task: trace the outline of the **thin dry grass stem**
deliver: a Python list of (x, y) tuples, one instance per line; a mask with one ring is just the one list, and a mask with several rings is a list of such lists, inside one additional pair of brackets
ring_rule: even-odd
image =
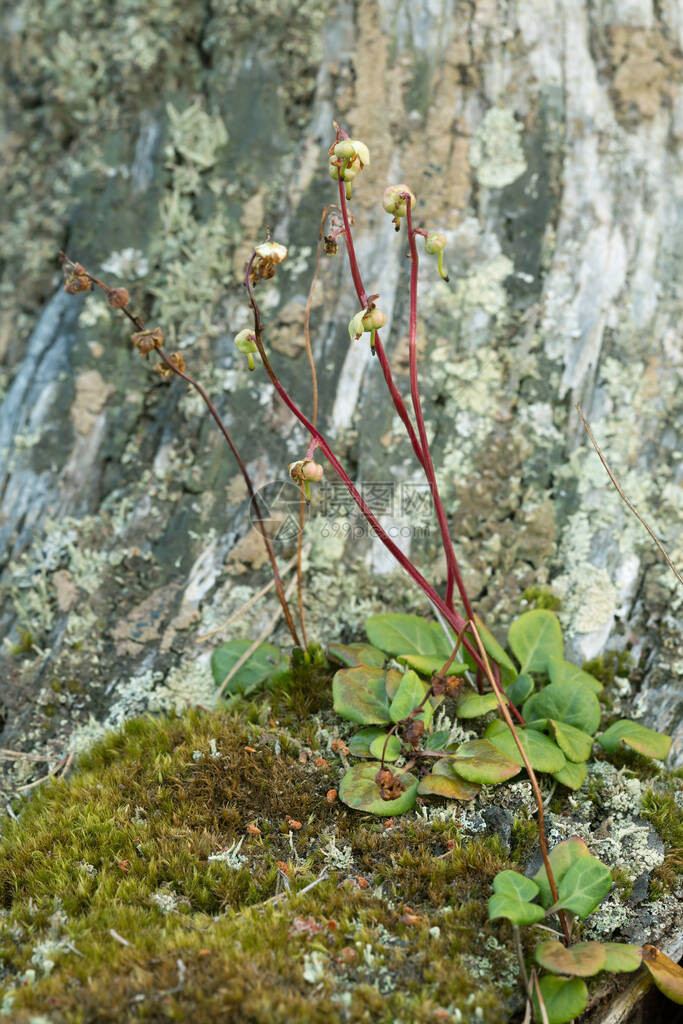
[[(500, 712), (512, 735), (528, 774), (538, 811), (538, 823), (539, 843), (554, 903), (559, 901), (557, 886), (549, 859), (545, 829), (545, 811), (541, 791), (534, 771), (530, 763), (508, 709), (506, 701), (500, 686), (492, 672), (487, 653), (481, 640), (476, 622), (472, 621), (470, 625), (475, 637), (484, 666), (484, 670), (497, 699)], [(567, 945), (571, 943), (571, 934), (564, 911), (560, 910), (558, 914), (562, 927), (564, 937)]]
[(591, 441), (612, 483), (622, 499), (633, 514), (650, 535), (664, 557), (679, 582), (683, 585), (683, 577), (670, 556), (654, 532), (627, 496), (618, 482), (597, 442), (583, 413), (579, 403), (577, 403), (576, 408)]
[[(196, 638), (197, 643), (203, 642), (221, 632), (236, 621), (252, 607), (259, 600), (275, 586), (275, 582), (272, 578), (269, 582), (256, 593), (235, 612), (221, 625), (207, 632)], [(279, 573), (281, 577), (285, 576), (295, 564), (297, 560), (297, 555), (294, 555)]]
[(49, 756), (20, 751), (16, 751), (6, 748), (0, 748), (0, 759), (5, 760), (16, 760), (23, 759), (31, 761), (42, 762), (49, 761)]
[(532, 981), (535, 989), (541, 1015), (542, 1024), (549, 1024), (548, 1014), (540, 988), (538, 977), (535, 969), (532, 969), (531, 974)]
[[(258, 637), (240, 657), (223, 680), (216, 694), (216, 700), (220, 699), (225, 689), (229, 683), (257, 649), (272, 633), (283, 612), (282, 604), (276, 611), (273, 617), (267, 626)], [(295, 576), (290, 582), (285, 592), (285, 598), (289, 599), (293, 591), (297, 581)]]

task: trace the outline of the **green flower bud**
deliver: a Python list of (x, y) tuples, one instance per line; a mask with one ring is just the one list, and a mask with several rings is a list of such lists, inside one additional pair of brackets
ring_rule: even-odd
[(289, 474), (293, 481), (303, 487), (305, 497), (307, 501), (311, 500), (310, 482), (318, 482), (322, 479), (324, 472), (323, 466), (317, 463), (312, 459), (303, 459), (295, 462), (289, 465)]
[(444, 281), (448, 281), (449, 279), (444, 267), (443, 260), (443, 251), (447, 243), (446, 235), (436, 232), (431, 232), (427, 234), (425, 241), (425, 249), (428, 254), (438, 256), (438, 268), (440, 275)]
[(384, 191), (383, 198), (383, 206), (384, 210), (392, 215), (397, 231), (400, 229), (400, 218), (406, 216), (407, 208), (406, 195), (410, 197), (411, 205), (411, 209), (415, 207), (416, 199), (414, 195), (407, 185), (401, 183), (394, 186), (390, 186)]
[(356, 155), (356, 150), (353, 141), (349, 139), (345, 139), (335, 144), (333, 151), (336, 158), (343, 160), (353, 160)]
[(258, 352), (258, 348), (256, 344), (255, 335), (253, 331), (249, 329), (244, 329), (235, 336), (234, 343), (240, 353), (247, 354), (249, 369), (252, 372), (255, 368), (255, 363), (252, 354)]
[(349, 324), (349, 333), (351, 340), (357, 340), (364, 333), (370, 333), (371, 337), (371, 350), (374, 355), (375, 349), (375, 332), (386, 324), (386, 315), (380, 310), (375, 307), (373, 302), (367, 309), (362, 310), (353, 317)]
[(427, 234), (425, 241), (425, 249), (428, 254), (435, 255), (444, 249), (447, 243), (446, 237), (443, 233), (431, 232)]

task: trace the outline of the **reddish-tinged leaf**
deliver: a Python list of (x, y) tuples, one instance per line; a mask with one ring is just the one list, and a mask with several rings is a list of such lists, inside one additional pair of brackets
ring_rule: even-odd
[(651, 945), (644, 945), (642, 948), (643, 962), (651, 974), (657, 987), (671, 1000), (679, 1005), (683, 1005), (683, 968), (672, 960), (658, 948)]

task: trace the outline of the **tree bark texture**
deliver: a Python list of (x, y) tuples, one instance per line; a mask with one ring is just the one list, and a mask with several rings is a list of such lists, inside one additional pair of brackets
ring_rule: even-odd
[[(681, 761), (681, 588), (644, 531), (617, 496), (584, 432), (574, 405), (579, 401), (617, 477), (680, 567), (681, 296), (681, 8), (674, 0), (469, 0), (364, 0), (358, 4), (258, 0), (143, 4), (129, 0), (91, 9), (21, 0), (2, 16), (0, 102), (1, 297), (0, 514), (3, 747), (26, 741), (53, 756), (129, 714), (212, 700), (208, 645), (195, 637), (227, 619), (269, 576), (262, 545), (250, 526), (244, 488), (227, 449), (195, 396), (177, 382), (166, 384), (132, 348), (126, 323), (96, 294), (64, 294), (56, 257), (61, 248), (112, 285), (126, 285), (149, 326), (160, 326), (217, 403), (259, 486), (286, 477), (287, 464), (304, 455), (308, 439), (277, 400), (261, 370), (249, 374), (231, 338), (250, 323), (241, 280), (246, 259), (269, 227), (291, 254), (273, 281), (259, 285), (271, 361), (308, 414), (312, 403), (302, 329), (321, 209), (336, 198), (326, 167), (334, 119), (369, 146), (373, 162), (358, 177), (351, 205), (361, 272), (389, 319), (383, 338), (400, 386), (407, 396), (408, 266), (405, 234), (396, 235), (380, 201), (385, 185), (406, 182), (417, 195), (416, 222), (447, 234), (448, 285), (427, 256), (420, 263), (419, 343), (423, 404), (452, 534), (474, 604), (498, 636), (539, 589), (559, 597), (568, 655), (581, 661), (601, 656), (616, 669), (609, 700), (675, 737), (673, 762)], [(424, 482), (365, 341), (349, 345), (347, 323), (358, 310), (341, 243), (338, 257), (325, 259), (314, 296), (311, 333), (321, 386), (320, 422), (355, 480), (390, 486), (381, 518), (441, 588), (446, 580), (435, 517), (423, 506)], [(363, 618), (374, 610), (431, 610), (338, 501), (311, 507), (306, 599), (309, 635), (322, 641), (361, 635)], [(277, 610), (272, 593), (226, 635), (258, 635)]]

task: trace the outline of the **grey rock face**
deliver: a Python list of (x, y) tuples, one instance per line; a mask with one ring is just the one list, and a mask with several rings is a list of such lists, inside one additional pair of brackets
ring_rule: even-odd
[[(360, 4), (157, 4), (132, 24), (121, 7), (114, 26), (100, 11), (85, 41), (75, 47), (71, 5), (37, 18), (30, 2), (3, 16), (0, 142), (5, 159), (0, 174), (10, 226), (0, 242), (0, 352), (5, 392), (0, 411), (2, 627), (11, 644), (31, 634), (26, 654), (3, 654), (4, 744), (23, 736), (56, 758), (77, 727), (116, 720), (122, 693), (156, 694), (159, 708), (211, 697), (206, 648), (194, 636), (223, 622), (268, 578), (262, 550), (249, 528), (244, 489), (229, 454), (191, 393), (162, 382), (130, 348), (127, 327), (95, 294), (73, 299), (60, 291), (55, 253), (62, 247), (110, 283), (129, 286), (134, 307), (162, 329), (215, 399), (260, 486), (283, 475), (308, 442), (257, 373), (248, 376), (230, 340), (249, 320), (240, 280), (245, 259), (268, 225), (291, 252), (279, 275), (260, 290), (273, 363), (306, 410), (312, 402), (302, 335), (321, 207), (335, 199), (325, 166), (334, 117), (369, 144), (372, 156), (352, 199), (359, 261), (368, 292), (378, 292), (389, 320), (384, 342), (406, 395), (408, 276), (404, 236), (396, 236), (378, 200), (387, 182), (410, 182), (421, 224), (447, 233), (450, 285), (441, 283), (429, 258), (420, 263), (420, 334), (423, 401), (451, 529), (474, 602), (500, 637), (532, 587), (557, 594), (572, 658), (630, 651), (630, 682), (616, 680), (614, 701), (675, 738), (672, 764), (681, 760), (680, 587), (616, 494), (582, 431), (573, 403), (580, 402), (625, 490), (680, 562), (680, 435), (680, 199), (672, 185), (680, 171), (680, 18), (674, 3), (614, 5), (524, 2), (516, 5)], [(361, 343), (349, 347), (346, 325), (358, 308), (342, 253), (324, 264), (313, 303), (312, 337), (321, 385), (321, 424), (355, 479), (393, 485), (396, 505), (382, 516), (432, 580), (444, 581), (434, 517), (427, 507), (419, 521), (400, 499), (423, 484), (376, 364)], [(314, 507), (307, 529), (309, 633), (323, 640), (358, 634), (370, 610), (430, 610), (371, 537), (350, 533), (340, 507)], [(260, 603), (239, 631), (256, 636), (277, 610), (272, 595)]]

